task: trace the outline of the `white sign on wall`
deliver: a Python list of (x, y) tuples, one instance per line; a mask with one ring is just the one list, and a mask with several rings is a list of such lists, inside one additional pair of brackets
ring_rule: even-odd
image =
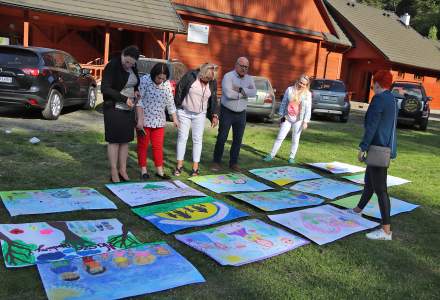
[(9, 45), (10, 43), (10, 42), (9, 38), (5, 37), (0, 37), (0, 45)]
[(188, 26), (188, 30), (187, 41), (197, 43), (208, 44), (209, 31), (209, 27), (210, 26), (201, 24), (189, 23)]

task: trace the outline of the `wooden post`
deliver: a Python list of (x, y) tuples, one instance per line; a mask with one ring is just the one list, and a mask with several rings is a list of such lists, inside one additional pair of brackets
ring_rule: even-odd
[(104, 56), (104, 64), (107, 64), (109, 60), (110, 42), (110, 35), (109, 28), (110, 27), (106, 26), (105, 35), (105, 39)]
[(168, 60), (170, 59), (170, 36), (169, 32), (166, 32), (166, 50), (165, 59)]
[(320, 40), (317, 44), (316, 55), (315, 60), (314, 73), (314, 77), (317, 77), (317, 73), (318, 69), (319, 58), (321, 46), (321, 42)]
[(30, 12), (26, 11), (24, 13), (24, 19), (23, 36), (23, 45), (24, 47), (28, 47), (29, 45), (29, 13)]

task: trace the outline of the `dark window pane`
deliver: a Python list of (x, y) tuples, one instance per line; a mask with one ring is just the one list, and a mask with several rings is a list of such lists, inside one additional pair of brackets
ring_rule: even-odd
[(343, 82), (331, 80), (313, 80), (313, 81), (310, 88), (313, 90), (321, 90), (337, 92), (346, 92), (345, 86)]
[(39, 61), (38, 57), (35, 53), (26, 50), (16, 49), (0, 48), (0, 66), (12, 67), (33, 66), (37, 66)]

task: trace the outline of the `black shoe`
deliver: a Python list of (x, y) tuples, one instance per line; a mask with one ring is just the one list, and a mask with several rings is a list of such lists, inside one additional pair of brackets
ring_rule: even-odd
[(143, 180), (148, 180), (150, 177), (151, 176), (147, 173), (141, 173), (140, 175), (140, 179)]
[(200, 175), (199, 170), (200, 169), (193, 170), (195, 169), (192, 169), (191, 174), (191, 176), (199, 176)]
[(171, 178), (169, 175), (165, 174), (161, 175), (157, 173), (155, 175), (160, 178), (164, 180), (170, 180)]
[(129, 177), (128, 179), (125, 179), (119, 172), (119, 177), (121, 181), (121, 182), (125, 182), (130, 181)]

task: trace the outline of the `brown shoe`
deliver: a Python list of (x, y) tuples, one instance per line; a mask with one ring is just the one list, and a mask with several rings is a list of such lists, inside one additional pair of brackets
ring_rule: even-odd
[(241, 169), (238, 164), (234, 164), (230, 166), (230, 169), (236, 172), (240, 172), (241, 170)]
[(216, 163), (214, 162), (211, 167), (211, 171), (217, 172), (221, 170), (221, 165), (218, 163)]

